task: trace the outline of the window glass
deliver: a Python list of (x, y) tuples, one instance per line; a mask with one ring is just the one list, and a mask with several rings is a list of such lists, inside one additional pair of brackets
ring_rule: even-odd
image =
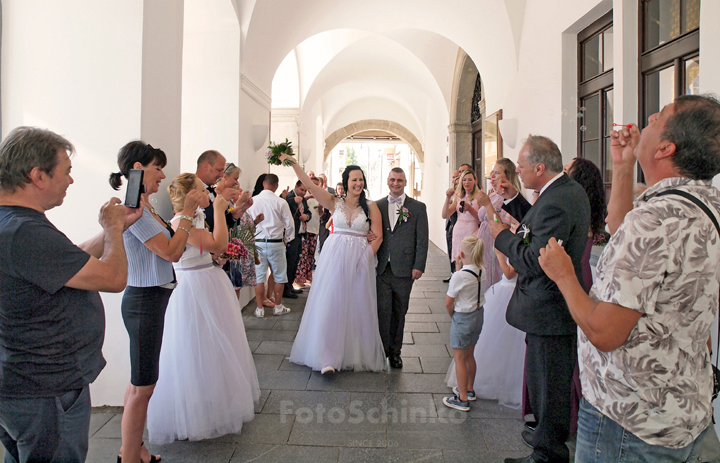
[(680, 0), (652, 0), (647, 3), (647, 10), (645, 20), (646, 27), (645, 50), (649, 50), (665, 43), (679, 36), (680, 34)]
[(612, 161), (611, 152), (610, 150), (611, 138), (607, 137), (605, 139), (605, 152), (606, 154), (604, 170), (605, 170), (605, 181), (609, 183), (612, 179), (613, 166)]
[(599, 138), (601, 131), (601, 129), (599, 125), (601, 120), (600, 115), (600, 96), (598, 93), (593, 96), (583, 100), (583, 106), (585, 109), (583, 112), (583, 124), (586, 128), (583, 132), (583, 140), (587, 140)]
[(605, 126), (604, 135), (609, 136), (613, 129), (613, 90), (611, 89), (605, 92)]
[(595, 140), (591, 141), (583, 142), (583, 157), (591, 161), (597, 166), (601, 166), (600, 159), (599, 144), (599, 140)]
[(583, 48), (584, 63), (583, 70), (583, 82), (601, 73), (602, 69), (601, 40), (601, 35), (597, 35), (584, 43)]
[(686, 33), (695, 29), (699, 28), (700, 10), (700, 0), (683, 0), (682, 3), (681, 13), (682, 21), (682, 28), (681, 33)]
[(611, 27), (603, 32), (603, 70), (606, 71), (613, 69), (613, 27)]
[(700, 93), (699, 88), (699, 57), (695, 57), (685, 61), (685, 95), (696, 95)]
[[(653, 114), (658, 112), (666, 105), (672, 102), (675, 96), (674, 93), (675, 82), (674, 73), (674, 65), (662, 70), (647, 74), (646, 79), (646, 105), (645, 110), (646, 118)], [(647, 121), (643, 121), (644, 126)]]

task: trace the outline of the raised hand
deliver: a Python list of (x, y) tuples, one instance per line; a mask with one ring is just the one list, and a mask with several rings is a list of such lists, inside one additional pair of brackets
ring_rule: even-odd
[(227, 199), (223, 196), (221, 195), (217, 195), (214, 201), (213, 208), (219, 210), (225, 211), (227, 209), (228, 205), (229, 204)]
[(125, 218), (124, 230), (126, 230), (138, 220), (142, 216), (144, 207), (145, 205), (143, 197), (141, 195), (139, 204), (137, 208), (125, 207), (126, 211)]
[(640, 131), (635, 124), (630, 124), (629, 128), (624, 126), (619, 130), (611, 132), (611, 144), (610, 148), (612, 159), (614, 165), (620, 165), (625, 164), (630, 166), (634, 166), (636, 159), (634, 149), (640, 141)]
[(297, 204), (301, 204), (303, 200), (303, 197), (299, 196), (295, 196), (295, 198), (294, 199)]
[(202, 196), (200, 192), (194, 189), (188, 192), (185, 199), (183, 210), (184, 215), (193, 216), (197, 208), (200, 204), (202, 200)]
[(99, 222), (103, 229), (106, 230), (117, 228), (123, 231), (126, 220), (126, 208), (121, 204), (121, 200), (115, 197), (113, 197), (101, 207), (99, 215)]
[(281, 198), (285, 199), (289, 191), (290, 186), (288, 186), (281, 192), (280, 196)]
[(511, 199), (516, 196), (518, 192), (512, 184), (506, 179), (501, 179), (497, 192), (505, 199)]
[(244, 190), (240, 195), (237, 201), (236, 202), (238, 206), (243, 206), (247, 201), (251, 201), (251, 192), (248, 190)]
[(477, 199), (480, 207), (484, 206), (485, 207), (488, 212), (492, 209), (492, 204), (489, 197), (486, 193), (481, 190), (480, 190), (477, 196)]
[(455, 193), (455, 189), (451, 188), (449, 188), (446, 192), (446, 196), (449, 198), (451, 198)]
[(264, 219), (264, 215), (265, 214), (261, 213), (257, 215), (254, 220), (254, 224), (256, 225), (263, 221)]
[(284, 164), (286, 160), (290, 160), (292, 164), (295, 164), (296, 162), (295, 158), (291, 156), (286, 153), (282, 153), (279, 158), (280, 161)]
[(560, 279), (576, 277), (572, 261), (570, 257), (562, 246), (557, 242), (555, 238), (550, 238), (546, 247), (540, 249), (539, 263), (542, 268), (550, 279), (557, 283)]

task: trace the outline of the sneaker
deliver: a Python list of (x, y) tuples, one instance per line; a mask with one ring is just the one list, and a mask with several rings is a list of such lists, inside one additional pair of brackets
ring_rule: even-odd
[(290, 313), (291, 309), (283, 305), (282, 305), (274, 307), (273, 315), (278, 316)]
[(255, 309), (254, 315), (259, 318), (263, 318), (264, 316), (264, 308), (259, 308), (259, 307)]
[(468, 401), (461, 401), (457, 395), (452, 397), (444, 397), (442, 400), (443, 404), (447, 407), (466, 412), (470, 410), (469, 403)]
[[(467, 391), (468, 402), (469, 401), (476, 401), (476, 396), (474, 391)], [(460, 397), (459, 392), (459, 390), (457, 386), (456, 386), (452, 388), (452, 392), (458, 397)]]

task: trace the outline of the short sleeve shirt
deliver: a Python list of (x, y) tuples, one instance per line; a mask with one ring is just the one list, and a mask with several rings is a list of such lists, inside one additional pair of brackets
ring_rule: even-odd
[(457, 271), (452, 275), (447, 292), (447, 296), (455, 299), (455, 304), (454, 311), (465, 313), (473, 312), (485, 303), (484, 295), (480, 294), (480, 300), (478, 300), (478, 295), (479, 281), (474, 275), (464, 270), (470, 270), (480, 276), (480, 271), (478, 267), (474, 265), (464, 265), (462, 269)]
[(164, 285), (174, 280), (173, 268), (172, 263), (163, 259), (148, 249), (144, 243), (159, 234), (163, 234), (167, 239), (171, 238), (169, 230), (161, 225), (152, 215), (146, 207), (141, 217), (123, 233), (123, 237), (128, 261), (128, 286), (139, 287), (148, 287)]
[(90, 258), (88, 254), (76, 246), (41, 213), (28, 208), (13, 206), (0, 206), (0, 398), (51, 397), (65, 391), (82, 388), (94, 380), (106, 364), (101, 351), (104, 338), (105, 322), (104, 308), (98, 292), (69, 288), (64, 285), (82, 269)]
[(617, 304), (642, 313), (641, 317), (622, 346), (610, 352), (602, 352), (593, 346), (579, 329), (579, 357), (583, 396), (597, 409), (648, 444), (674, 448), (686, 447), (709, 425), (711, 418), (712, 373), (707, 343), (711, 326), (718, 309), (720, 265), (720, 237), (708, 216), (689, 200), (677, 195), (655, 196), (660, 192), (672, 188), (686, 191), (704, 202), (719, 217), (720, 193), (706, 181), (696, 181), (685, 178), (669, 178), (656, 183), (639, 198), (607, 245), (598, 262), (597, 277), (590, 294), (595, 300)]

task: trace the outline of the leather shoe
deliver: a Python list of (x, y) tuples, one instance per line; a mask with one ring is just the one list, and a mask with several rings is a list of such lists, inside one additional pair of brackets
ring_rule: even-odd
[(302, 291), (304, 290), (300, 289), (291, 288), (290, 291), (295, 294), (301, 294), (304, 292)]
[(403, 367), (403, 363), (400, 355), (398, 354), (391, 354), (389, 357), (389, 362), (391, 367), (394, 368), (399, 369)]
[(288, 299), (298, 299), (298, 295), (288, 291), (289, 292), (283, 292), (283, 293), (282, 297)]
[(451, 277), (449, 277), (447, 278), (441, 281), (443, 281), (443, 283), (449, 283), (451, 279)]
[(524, 444), (531, 448), (533, 448), (533, 433), (527, 430), (523, 430), (521, 433), (521, 438)]
[(540, 461), (535, 459), (532, 455), (528, 455), (530, 456), (519, 458), (506, 458), (503, 463), (541, 463)]
[(525, 428), (530, 431), (534, 432), (537, 426), (537, 421), (526, 421), (524, 424)]

